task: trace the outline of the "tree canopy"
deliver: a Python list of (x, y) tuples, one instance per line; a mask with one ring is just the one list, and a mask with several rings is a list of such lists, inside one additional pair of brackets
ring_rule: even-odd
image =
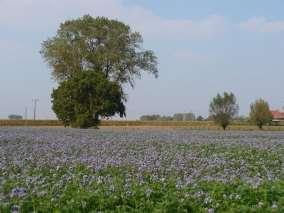
[(42, 43), (41, 54), (45, 60), (52, 69), (52, 75), (59, 84), (59, 87), (53, 91), (52, 95), (53, 109), (59, 119), (66, 125), (70, 125), (80, 127), (89, 127), (98, 124), (99, 117), (109, 117), (119, 113), (121, 117), (125, 115), (125, 109), (124, 102), (126, 101), (123, 89), (123, 84), (129, 84), (134, 88), (135, 79), (141, 77), (143, 71), (153, 74), (156, 78), (158, 76), (157, 59), (153, 51), (144, 49), (142, 36), (137, 32), (133, 32), (129, 26), (119, 21), (101, 17), (92, 18), (89, 14), (78, 19), (66, 21), (60, 25), (56, 35)]
[(43, 42), (41, 52), (42, 56), (52, 69), (52, 75), (59, 83), (71, 77), (78, 72), (91, 70), (103, 73), (107, 79), (117, 82), (121, 84), (128, 83), (133, 87), (135, 78), (140, 78), (142, 70), (153, 74), (158, 77), (157, 58), (152, 50), (144, 50), (142, 45), (143, 41), (142, 36), (137, 32), (133, 32), (129, 26), (119, 21), (110, 19), (103, 17), (98, 17), (94, 18), (88, 15), (86, 15), (81, 18), (74, 20), (67, 21), (61, 24), (56, 36)]
[(239, 108), (238, 103), (237, 105), (235, 94), (231, 93), (224, 92), (223, 96), (219, 94), (217, 94), (216, 98), (215, 96), (210, 104), (209, 110), (210, 114), (210, 115), (217, 124), (221, 126), (225, 130), (230, 123), (233, 118), (237, 115)]
[(263, 125), (264, 125), (271, 122), (272, 120), (272, 115), (270, 111), (268, 102), (262, 99), (258, 99), (253, 103), (251, 104), (250, 109), (250, 120), (254, 123), (261, 129), (262, 129)]
[(121, 117), (125, 116), (125, 108), (124, 104), (125, 98), (120, 85), (115, 82), (111, 82), (103, 74), (90, 71), (87, 71), (78, 73), (70, 79), (62, 82), (58, 88), (53, 90), (52, 97), (53, 109), (59, 119), (63, 122), (65, 126), (70, 126), (84, 128), (98, 125), (99, 121), (99, 116), (104, 117), (109, 117), (117, 114)]

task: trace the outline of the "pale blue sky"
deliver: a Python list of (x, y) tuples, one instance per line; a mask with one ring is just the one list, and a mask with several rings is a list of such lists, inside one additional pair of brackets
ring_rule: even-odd
[(208, 0), (199, 1), (187, 0), (76, 0), (0, 0), (0, 71), (1, 75), (0, 84), (0, 118), (6, 118), (10, 113), (23, 114), (26, 106), (29, 110), (29, 116), (32, 117), (32, 100), (35, 96), (40, 99), (38, 116), (43, 119), (55, 117), (51, 110), (50, 97), (51, 89), (57, 85), (51, 78), (50, 71), (39, 54), (40, 42), (54, 35), (60, 23), (67, 19), (76, 18), (85, 14), (104, 16), (121, 20), (143, 34), (145, 47), (154, 50), (159, 58), (159, 68), (160, 76), (157, 80), (150, 76), (144, 75), (143, 79), (137, 81), (134, 90), (128, 88), (127, 119), (135, 119), (144, 114), (152, 114), (157, 113), (170, 115), (176, 112), (191, 112), (207, 116), (209, 102), (216, 93), (226, 91), (233, 91), (237, 97), (240, 107), (240, 114), (244, 115), (248, 113), (250, 103), (260, 97), (266, 99), (274, 109), (281, 108), (284, 104), (283, 86), (284, 76), (284, 15), (283, 10), (284, 4), (283, 0), (240, 0), (236, 1), (220, 0), (216, 1)]

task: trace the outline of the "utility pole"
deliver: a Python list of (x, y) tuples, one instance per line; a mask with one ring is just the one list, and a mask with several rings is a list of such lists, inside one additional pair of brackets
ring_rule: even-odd
[(25, 107), (24, 119), (27, 120), (28, 114), (28, 109), (29, 108)]
[(36, 120), (37, 104), (39, 101), (39, 99), (35, 98), (37, 99), (34, 99), (32, 100), (34, 104), (34, 120)]
[(25, 127), (27, 125), (28, 113), (28, 109), (29, 108), (25, 107), (24, 117), (25, 121), (24, 120)]

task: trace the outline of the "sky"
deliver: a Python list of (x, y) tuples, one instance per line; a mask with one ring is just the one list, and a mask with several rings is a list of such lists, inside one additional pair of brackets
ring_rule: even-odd
[(24, 114), (25, 108), (28, 108), (28, 117), (31, 118), (33, 106), (32, 99), (39, 98), (37, 117), (41, 119), (55, 119), (51, 106), (50, 94), (57, 85), (51, 77), (51, 71), (39, 53), (43, 41), (55, 35), (60, 24), (66, 20), (80, 17), (86, 14), (94, 16), (104, 16), (122, 21), (130, 26), (133, 30), (141, 33), (144, 39), (144, 48), (153, 50), (157, 54), (159, 65), (159, 79), (145, 73), (142, 79), (137, 81), (134, 89), (126, 87), (128, 100), (126, 104), (127, 110), (127, 119), (137, 119), (144, 114), (156, 114), (171, 115), (177, 112), (192, 112), (198, 115), (207, 116), (209, 103), (216, 94), (226, 91), (235, 93), (240, 109), (239, 115), (248, 115), (250, 103), (259, 98), (263, 98), (268, 101), (272, 109), (281, 109), (284, 105), (284, 0), (240, 0), (236, 1), (220, 0), (174, 0), (59, 0), (0, 0), (0, 118), (7, 118), (9, 114)]

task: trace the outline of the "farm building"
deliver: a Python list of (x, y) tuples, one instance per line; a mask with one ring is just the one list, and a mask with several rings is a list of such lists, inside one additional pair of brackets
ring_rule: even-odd
[(273, 110), (272, 112), (271, 110), (272, 117), (273, 115), (273, 121), (277, 122), (284, 121), (284, 112), (282, 112), (278, 110)]

